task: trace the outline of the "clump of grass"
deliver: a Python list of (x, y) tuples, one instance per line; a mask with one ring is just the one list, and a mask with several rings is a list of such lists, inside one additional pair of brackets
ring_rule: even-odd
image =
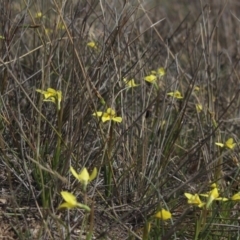
[[(237, 126), (239, 98), (239, 77), (237, 47), (238, 10), (227, 3), (223, 6), (214, 0), (209, 6), (196, 3), (187, 4), (177, 1), (171, 4), (167, 1), (160, 6), (156, 3), (102, 1), (98, 2), (83, 1), (61, 2), (55, 0), (43, 5), (37, 2), (31, 5), (25, 1), (3, 4), (0, 38), (2, 57), (0, 61), (1, 68), (0, 87), (0, 143), (3, 190), (3, 198), (10, 206), (4, 210), (4, 216), (10, 222), (9, 229), (20, 239), (83, 239), (86, 232), (87, 239), (177, 239), (209, 239), (237, 237), (238, 221), (236, 211), (239, 199), (238, 187), (239, 165)], [(60, 211), (63, 207), (72, 211)]]

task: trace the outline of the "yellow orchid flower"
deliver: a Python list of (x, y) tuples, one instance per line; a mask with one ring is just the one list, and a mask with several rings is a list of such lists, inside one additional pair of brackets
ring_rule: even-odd
[(82, 170), (79, 174), (76, 172), (72, 166), (70, 166), (70, 170), (74, 177), (80, 181), (83, 185), (84, 189), (86, 189), (87, 184), (96, 178), (97, 174), (97, 168), (94, 168), (90, 176), (89, 173), (85, 167)]
[(90, 208), (86, 205), (79, 203), (78, 203), (76, 198), (73, 194), (66, 191), (62, 191), (61, 193), (62, 197), (65, 201), (65, 202), (61, 204), (58, 208), (59, 209), (64, 208), (71, 209), (77, 207), (79, 207), (85, 209), (85, 210), (90, 212)]
[(162, 67), (161, 67), (157, 69), (157, 72), (156, 70), (152, 70), (151, 73), (152, 75), (156, 75), (160, 77), (164, 76), (165, 74), (166, 76), (166, 70)]
[(167, 93), (168, 96), (172, 96), (174, 98), (179, 99), (183, 99), (183, 97), (181, 93), (177, 90), (172, 92)]
[(87, 46), (93, 49), (97, 49), (97, 45), (96, 42), (92, 41), (91, 41), (87, 43)]
[(163, 220), (167, 220), (172, 218), (172, 214), (168, 211), (164, 209), (163, 209), (159, 211), (154, 215), (157, 219), (158, 218)]
[(123, 80), (129, 89), (130, 88), (139, 86), (139, 84), (136, 84), (134, 80), (135, 79), (127, 80), (125, 77)]
[(188, 193), (184, 193), (185, 196), (188, 200), (188, 204), (195, 205), (196, 205), (201, 208), (202, 207), (206, 204), (205, 203), (201, 201), (198, 194), (193, 194), (195, 195)]
[(223, 197), (219, 197), (219, 194), (217, 186), (214, 182), (211, 186), (212, 190), (209, 192), (205, 194), (200, 194), (200, 196), (207, 197), (206, 209), (207, 207), (208, 209), (211, 205), (213, 201), (228, 201), (228, 198)]
[(217, 187), (215, 187), (210, 191), (207, 201), (206, 206), (208, 209), (211, 204), (212, 204), (213, 200), (217, 199), (219, 197), (219, 193)]
[(166, 75), (166, 70), (162, 67), (161, 67), (157, 70), (157, 74), (161, 77), (165, 75)]
[(144, 80), (151, 83), (155, 82), (157, 78), (156, 75), (152, 74), (150, 75), (149, 75), (145, 77), (144, 76)]
[(235, 147), (236, 143), (235, 144), (233, 138), (229, 138), (225, 143), (216, 142), (215, 144), (218, 146), (223, 148), (223, 147), (227, 148), (232, 149)]
[(57, 107), (59, 111), (61, 107), (62, 96), (62, 92), (58, 90), (56, 90), (52, 88), (49, 88), (45, 91), (40, 89), (36, 89), (36, 91), (44, 95), (44, 101), (49, 101), (54, 103), (58, 106)]
[(121, 117), (117, 117), (116, 114), (116, 113), (112, 108), (108, 108), (106, 112), (99, 112), (93, 113), (93, 116), (96, 116), (101, 117), (102, 122), (104, 122), (112, 120), (116, 122), (122, 123), (120, 122), (122, 122), (122, 118)]

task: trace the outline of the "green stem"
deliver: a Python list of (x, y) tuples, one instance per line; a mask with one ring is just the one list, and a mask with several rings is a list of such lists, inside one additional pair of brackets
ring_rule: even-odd
[(59, 164), (59, 162), (61, 151), (62, 133), (61, 135), (62, 127), (62, 115), (63, 111), (62, 106), (59, 111), (57, 109), (58, 119), (58, 124), (57, 131), (58, 129), (57, 144), (56, 151), (54, 156), (53, 169), (54, 170), (56, 170)]
[(112, 171), (113, 173), (112, 164), (112, 151), (113, 133), (113, 125), (111, 121), (110, 130), (108, 143), (107, 150), (107, 163), (106, 163), (104, 168), (105, 172), (105, 183), (106, 187), (105, 189), (105, 193), (107, 197), (110, 197), (112, 192)]

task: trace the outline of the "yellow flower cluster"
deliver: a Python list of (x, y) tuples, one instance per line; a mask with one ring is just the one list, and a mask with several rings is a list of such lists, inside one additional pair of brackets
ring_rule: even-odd
[[(188, 200), (188, 204), (197, 206), (200, 208), (206, 206), (207, 209), (212, 205), (213, 201), (223, 201), (223, 202), (231, 200), (235, 201), (240, 200), (240, 192), (233, 195), (230, 199), (223, 197), (219, 197), (219, 192), (216, 184), (215, 183), (211, 185), (212, 190), (206, 193), (202, 194), (196, 194), (184, 193), (185, 196)], [(199, 196), (205, 197), (207, 198), (206, 202), (202, 202)]]
[[(58, 209), (65, 208), (70, 209), (78, 207), (85, 209), (86, 211), (90, 211), (90, 208), (86, 205), (78, 202), (76, 196), (75, 196), (71, 193), (66, 191), (62, 191), (61, 194), (62, 198), (66, 201), (58, 207)], [(91, 176), (85, 167), (83, 168), (79, 174), (75, 171), (73, 167), (71, 165), (70, 170), (73, 175), (83, 186), (84, 191), (86, 191), (86, 186), (87, 188), (88, 183), (95, 179), (97, 175), (97, 170), (95, 167), (93, 170), (91, 174)]]
[(166, 76), (166, 70), (162, 67), (161, 67), (156, 70), (152, 70), (150, 75), (145, 76), (144, 79), (146, 81), (150, 83), (154, 83), (157, 79), (159, 76), (160, 78), (163, 77), (165, 74)]

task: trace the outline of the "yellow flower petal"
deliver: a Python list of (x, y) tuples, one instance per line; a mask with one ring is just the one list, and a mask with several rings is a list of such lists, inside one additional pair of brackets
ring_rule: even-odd
[(209, 197), (209, 194), (198, 194), (201, 196), (205, 197)]
[(235, 144), (233, 138), (229, 138), (225, 143), (225, 146), (230, 149), (233, 149), (235, 147), (236, 143)]
[(212, 191), (210, 191), (210, 197), (214, 199), (218, 198), (219, 194), (217, 187), (215, 187), (215, 189), (214, 187)]
[(221, 201), (228, 201), (230, 199), (223, 197), (219, 197), (221, 198), (217, 198), (214, 200)]
[(189, 199), (191, 199), (193, 196), (193, 194), (188, 193), (184, 193), (185, 196)]
[(164, 209), (162, 209), (162, 210), (156, 213), (155, 216), (155, 217), (163, 220), (167, 220), (172, 218), (172, 216), (170, 212)]
[(107, 114), (111, 116), (115, 116), (116, 112), (111, 108), (108, 108), (106, 112)]
[(76, 207), (74, 204), (74, 206), (66, 202), (62, 203), (58, 208), (58, 209), (65, 208), (71, 209), (72, 208)]
[(85, 185), (87, 185), (88, 182), (90, 177), (89, 178), (89, 174), (86, 168), (84, 167), (80, 173), (78, 177), (79, 180)]
[(188, 199), (188, 204), (197, 205), (199, 207), (201, 207), (205, 205), (205, 203), (201, 201), (198, 194), (193, 194), (195, 195), (188, 193), (184, 193), (184, 194)]
[(48, 97), (43, 100), (43, 101), (47, 102), (51, 102), (55, 103), (56, 102), (54, 97)]
[(65, 201), (65, 203), (63, 203), (58, 207), (61, 208), (72, 208), (77, 207), (78, 203), (76, 198), (73, 194), (68, 192), (62, 191), (61, 193), (62, 197)]
[(125, 77), (123, 80), (129, 89), (130, 88), (139, 86), (139, 84), (136, 84), (134, 80), (135, 79), (127, 80)]
[(110, 121), (111, 119), (112, 118), (108, 115), (106, 115), (102, 117), (102, 122)]
[(122, 123), (120, 122), (122, 122), (122, 118), (120, 117), (114, 117), (112, 120), (116, 122)]
[(155, 75), (151, 74), (152, 75), (149, 75), (145, 77), (144, 76), (144, 80), (151, 83), (155, 81), (157, 78)]
[(209, 207), (212, 203), (212, 202), (218, 198), (219, 197), (219, 193), (217, 188), (212, 188), (214, 189), (210, 191), (208, 199), (206, 205), (207, 208), (209, 208)]
[(224, 144), (219, 142), (217, 142), (214, 144), (220, 147), (224, 147)]
[(94, 49), (97, 49), (96, 43), (93, 41), (91, 41), (87, 43), (87, 46)]
[(196, 104), (196, 108), (197, 112), (201, 112), (203, 108), (201, 104)]
[(56, 90), (52, 88), (48, 88), (47, 91), (48, 92), (54, 94), (56, 94)]
[(79, 176), (75, 170), (74, 170), (72, 166), (70, 166), (70, 170), (72, 174), (75, 178), (79, 180)]
[(101, 112), (100, 112), (93, 113), (93, 116), (103, 117), (101, 116), (105, 113)]
[(213, 183), (209, 186), (214, 189), (215, 188), (217, 188), (217, 184), (215, 183)]
[(93, 171), (89, 177), (89, 173), (85, 167), (83, 168), (79, 174), (76, 172), (72, 166), (70, 166), (70, 170), (74, 177), (78, 180), (84, 185), (84, 189), (86, 190), (86, 187), (89, 182), (96, 178), (97, 174), (97, 168), (94, 168)]
[(121, 117), (117, 117), (116, 114), (116, 113), (112, 108), (108, 108), (106, 112), (102, 113), (104, 112), (97, 112), (93, 114), (94, 116), (98, 115), (96, 116), (101, 117), (102, 122), (104, 122), (112, 120), (118, 122), (122, 122), (122, 118)]
[(61, 204), (58, 208), (58, 209), (65, 208), (72, 209), (70, 208), (80, 207), (86, 210), (86, 211), (90, 211), (90, 208), (86, 205), (79, 203), (78, 203), (76, 198), (72, 193), (64, 191), (62, 191), (61, 194), (63, 198), (65, 201), (65, 202)]
[(195, 86), (194, 89), (194, 91), (198, 92), (200, 89), (200, 87), (199, 86)]
[(159, 71), (157, 71), (159, 76), (161, 77), (165, 75), (166, 74), (166, 70), (162, 67), (157, 70)]
[(231, 197), (231, 200), (236, 201), (240, 200), (240, 192), (239, 192), (235, 194)]
[(177, 89), (176, 91), (167, 93), (168, 96), (171, 96), (177, 99), (183, 99), (183, 97), (179, 91)]
[(77, 205), (77, 201), (75, 196), (72, 194), (68, 192), (64, 191), (62, 191), (61, 194), (63, 198), (66, 202), (67, 203), (72, 206), (73, 206), (73, 207)]
[(89, 178), (89, 182), (95, 179), (97, 175), (97, 169), (95, 166)]
[(40, 89), (36, 89), (37, 92), (44, 94), (46, 91)]

